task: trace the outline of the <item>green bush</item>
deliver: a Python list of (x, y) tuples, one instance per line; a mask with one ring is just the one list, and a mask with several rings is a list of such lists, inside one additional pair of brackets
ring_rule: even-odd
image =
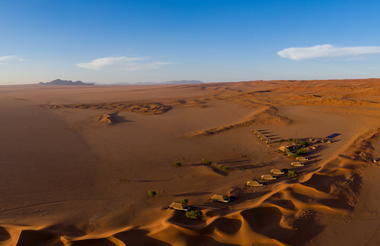
[(153, 197), (157, 195), (157, 192), (155, 191), (148, 191), (147, 194), (149, 197)]
[(298, 150), (294, 153), (298, 156), (302, 156), (308, 153), (307, 150), (303, 149), (300, 149)]
[(192, 219), (200, 219), (202, 216), (202, 212), (199, 210), (189, 210), (191, 211), (187, 211), (185, 215), (187, 218)]
[(306, 147), (310, 144), (306, 141), (302, 141), (298, 143), (299, 145), (303, 147)]
[(180, 167), (182, 166), (182, 163), (181, 162), (177, 162), (176, 161), (175, 166)]
[(297, 157), (299, 156), (295, 153), (289, 152), (291, 153), (286, 154), (290, 157)]
[(187, 206), (189, 202), (188, 199), (183, 199), (180, 201), (182, 205)]
[(203, 158), (202, 162), (207, 165), (211, 165), (212, 163), (212, 161), (204, 159)]
[(229, 166), (222, 165), (218, 165), (218, 169), (222, 171), (227, 172), (231, 169), (230, 168)]
[(287, 175), (289, 178), (293, 178), (297, 176), (297, 174), (295, 170), (288, 170)]

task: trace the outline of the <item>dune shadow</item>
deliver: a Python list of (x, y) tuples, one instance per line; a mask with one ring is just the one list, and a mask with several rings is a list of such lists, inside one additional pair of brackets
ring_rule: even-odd
[(316, 154), (318, 155), (309, 155), (306, 157), (310, 160), (312, 160), (320, 158), (320, 155)]
[(241, 159), (237, 160), (225, 160), (217, 161), (218, 164), (230, 164), (239, 163), (246, 162), (250, 162), (250, 160), (248, 159)]
[(319, 159), (316, 158), (312, 159), (304, 163), (306, 165), (311, 165), (319, 162), (323, 159)]
[(341, 133), (333, 133), (329, 135), (325, 138), (332, 139), (342, 135)]
[(233, 219), (222, 217), (220, 217), (212, 222), (212, 223), (203, 230), (202, 233), (210, 233), (215, 229), (217, 229), (227, 234), (234, 234), (238, 232), (240, 230), (242, 222), (241, 221), (237, 219)]
[(288, 235), (292, 233), (292, 230), (283, 228), (279, 225), (282, 217), (282, 213), (278, 208), (272, 207), (258, 207), (256, 208), (248, 209), (241, 212), (242, 216), (251, 228), (256, 232), (262, 234), (271, 238), (274, 238), (278, 240), (283, 240), (288, 237)]
[(302, 246), (305, 245), (312, 239), (322, 232), (325, 228), (325, 226), (318, 223), (316, 219), (316, 212), (311, 210), (306, 210), (303, 215), (296, 220), (294, 221), (293, 226), (296, 230), (297, 232), (295, 235), (291, 237), (289, 241), (288, 241), (290, 245), (298, 245)]
[(60, 240), (58, 235), (54, 233), (48, 231), (42, 230), (25, 230), (21, 232), (19, 239), (16, 245), (17, 246), (21, 246), (42, 245), (46, 245), (63, 246), (63, 244)]
[(296, 208), (294, 204), (291, 200), (282, 199), (278, 199), (276, 200), (270, 200), (270, 202), (281, 207), (286, 208), (284, 209), (294, 210)]
[(146, 245), (153, 246), (169, 246), (171, 245), (167, 243), (160, 240), (155, 239), (148, 236), (146, 235), (150, 232), (149, 231), (136, 228), (133, 229), (115, 234), (114, 237), (118, 239), (127, 245), (136, 246), (148, 246)]
[(159, 182), (163, 182), (170, 181), (170, 179), (159, 179), (155, 180), (151, 179), (119, 179), (118, 181), (121, 183), (135, 182), (138, 183), (148, 183)]
[[(210, 209), (206, 214), (209, 217), (220, 216), (224, 216), (229, 214), (233, 212), (234, 212), (234, 210), (227, 206), (217, 206), (216, 204), (208, 203), (203, 205), (202, 206), (202, 207), (206, 207)], [(219, 205), (221, 205), (220, 203)]]
[(211, 192), (189, 192), (187, 193), (183, 193), (175, 194), (172, 196), (176, 197), (189, 196), (196, 196), (209, 195), (213, 193)]
[(3, 241), (5, 241), (11, 238), (11, 236), (7, 230), (5, 228), (1, 227), (0, 228), (0, 242)]
[(256, 207), (258, 208), (248, 209), (240, 213), (252, 229), (256, 232), (285, 243), (289, 245), (296, 245), (303, 246), (313, 238), (319, 234), (325, 227), (321, 225), (315, 220), (315, 214), (312, 210), (305, 211), (303, 215), (293, 221), (292, 225), (294, 229), (282, 228), (280, 222), (284, 216), (279, 209), (274, 207)]
[(330, 193), (330, 190), (333, 183), (344, 180), (346, 178), (342, 175), (336, 176), (328, 176), (316, 173), (307, 181), (302, 184), (316, 189), (326, 193)]
[(105, 238), (100, 238), (102, 239), (89, 239), (77, 241), (70, 242), (70, 246), (116, 246), (116, 244)]
[(186, 244), (184, 245), (193, 246), (240, 246), (237, 244), (231, 244), (219, 242), (212, 238), (203, 235), (195, 236), (186, 235), (185, 238)]
[(254, 169), (258, 168), (265, 167), (265, 165), (258, 165), (246, 164), (248, 165), (244, 165), (234, 166), (229, 169), (234, 170), (245, 170)]

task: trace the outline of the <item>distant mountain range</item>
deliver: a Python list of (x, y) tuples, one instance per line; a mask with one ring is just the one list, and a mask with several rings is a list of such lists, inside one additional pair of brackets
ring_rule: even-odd
[(58, 79), (48, 82), (41, 82), (38, 84), (45, 85), (57, 85), (74, 86), (92, 86), (95, 84), (93, 83), (86, 83), (81, 81), (77, 81), (65, 80)]
[(114, 85), (149, 85), (166, 84), (200, 84), (204, 82), (197, 80), (173, 80), (175, 81), (171, 81), (155, 82), (124, 82), (114, 83)]
[[(204, 82), (197, 80), (175, 80), (173, 81), (153, 82), (122, 82), (107, 84), (103, 84), (99, 83), (99, 85), (148, 85), (169, 84), (200, 84)], [(43, 85), (50, 85), (71, 86), (92, 86), (96, 84), (94, 83), (90, 83), (79, 81), (64, 80), (60, 79), (56, 79), (49, 82), (41, 82), (38, 84)]]

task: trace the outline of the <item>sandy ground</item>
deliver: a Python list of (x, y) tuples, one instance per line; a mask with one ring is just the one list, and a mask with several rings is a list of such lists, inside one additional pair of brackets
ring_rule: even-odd
[[(376, 245), (380, 244), (379, 191), (378, 179), (380, 171), (377, 160), (380, 156), (380, 140), (378, 129), (380, 125), (380, 80), (317, 81), (265, 81), (192, 85), (61, 87), (53, 86), (0, 86), (0, 190), (0, 245), (73, 245), (244, 245)], [(305, 167), (297, 168), (298, 176), (294, 178), (283, 177), (262, 187), (249, 188), (244, 185), (247, 180), (258, 179), (272, 168), (291, 168), (292, 158), (282, 155), (277, 150), (281, 143), (265, 144), (251, 132), (258, 129), (274, 139), (322, 138), (335, 134), (333, 143), (321, 145), (317, 152), (307, 155), (311, 159)], [(170, 202), (188, 199), (191, 205), (200, 208), (204, 216), (198, 220), (187, 219), (184, 212), (176, 212), (167, 208)], [(213, 193), (227, 194), (232, 188), (235, 192), (236, 200), (226, 205), (208, 200)], [(147, 191), (154, 191), (158, 194), (149, 198)], [(229, 167), (227, 171), (220, 170), (220, 166)]]

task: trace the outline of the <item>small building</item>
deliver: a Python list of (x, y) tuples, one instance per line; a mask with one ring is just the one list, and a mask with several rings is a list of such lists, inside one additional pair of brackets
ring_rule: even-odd
[(296, 167), (303, 167), (304, 165), (304, 164), (298, 161), (294, 162), (291, 162), (291, 166)]
[(262, 180), (269, 181), (276, 180), (277, 178), (272, 175), (268, 174), (263, 174), (265, 175), (261, 175), (260, 177)]
[(171, 209), (179, 211), (189, 211), (190, 209), (190, 207), (182, 203), (178, 202), (174, 202), (170, 204), (169, 207)]
[(263, 183), (256, 180), (250, 180), (246, 182), (246, 186), (251, 187), (260, 187), (264, 185)]
[(217, 194), (213, 194), (210, 198), (212, 200), (217, 202), (228, 203), (231, 201), (231, 197), (226, 195)]
[(281, 146), (277, 149), (280, 151), (286, 153), (288, 150), (288, 146)]
[(270, 173), (275, 176), (280, 176), (285, 174), (282, 170), (278, 169), (272, 169), (271, 168)]
[(302, 157), (296, 157), (296, 160), (300, 162), (304, 162), (309, 161), (309, 159), (305, 157), (301, 156)]

